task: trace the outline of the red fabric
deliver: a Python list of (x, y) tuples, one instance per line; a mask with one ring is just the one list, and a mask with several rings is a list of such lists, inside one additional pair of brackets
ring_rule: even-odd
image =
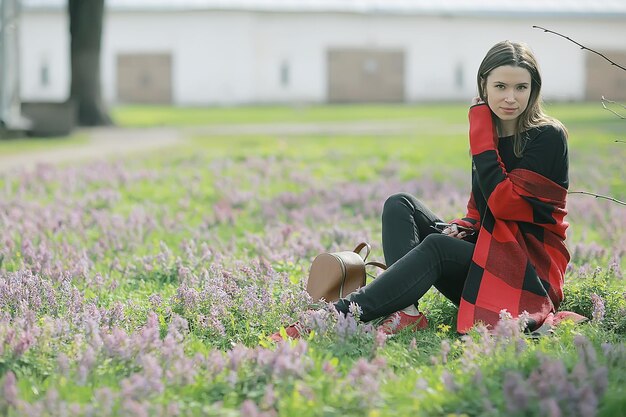
[(481, 191), (487, 206), (481, 222), (471, 196), (468, 206), (468, 218), (462, 221), (473, 220), (480, 229), (472, 261), (463, 292), (458, 314), (457, 331), (466, 333), (475, 323), (482, 322), (489, 326), (496, 326), (501, 310), (505, 309), (515, 318), (525, 311), (530, 314), (530, 331), (538, 328), (558, 307), (563, 298), (563, 278), (569, 258), (569, 254), (564, 243), (567, 224), (564, 219), (566, 214), (565, 203), (567, 190), (538, 173), (525, 169), (515, 169), (508, 174), (497, 152), (497, 139), (490, 109), (486, 104), (470, 108), (470, 145)]
[(485, 104), (480, 104), (471, 107), (469, 112), (470, 126), (470, 131), (469, 135), (470, 139), (470, 149), (472, 156), (477, 155), (485, 151), (497, 149), (497, 144), (498, 136), (493, 122), (489, 123), (486, 118), (491, 119), (491, 109)]

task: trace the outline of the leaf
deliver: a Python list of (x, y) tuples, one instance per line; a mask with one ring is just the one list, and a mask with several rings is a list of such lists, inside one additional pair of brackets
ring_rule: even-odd
[(270, 348), (273, 344), (273, 343), (269, 338), (268, 336), (264, 335), (260, 335), (259, 338), (259, 345), (264, 348)]
[(288, 340), (289, 338), (286, 332), (286, 330), (284, 326), (281, 326), (280, 330), (279, 331), (280, 336), (285, 340)]

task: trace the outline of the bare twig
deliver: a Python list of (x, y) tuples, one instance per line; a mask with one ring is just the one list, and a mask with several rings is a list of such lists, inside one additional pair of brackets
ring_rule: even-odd
[(605, 103), (615, 104), (616, 105), (620, 106), (626, 110), (626, 106), (620, 103), (607, 99), (603, 96), (601, 96), (602, 105), (604, 109), (609, 111), (617, 116), (622, 119), (626, 119), (626, 117), (625, 117), (608, 107), (607, 107)]
[(615, 66), (625, 71), (626, 71), (626, 68), (616, 63), (602, 54), (592, 49), (588, 48), (581, 44), (566, 36), (548, 29), (539, 26), (533, 25), (533, 28), (537, 28), (542, 30), (545, 32), (551, 33), (557, 35), (566, 39), (579, 46), (582, 50), (587, 50), (598, 55), (603, 58), (607, 61), (613, 66)]
[(626, 109), (626, 105), (622, 104), (612, 100), (608, 99), (606, 99), (603, 95), (602, 97), (602, 101), (612, 104), (615, 104), (622, 107), (622, 108)]
[(616, 143), (626, 143), (626, 141), (622, 140), (615, 140)]
[(626, 206), (626, 202), (621, 201), (614, 198), (589, 192), (583, 191), (569, 191), (568, 194), (581, 194), (593, 196), (596, 198), (600, 198), (609, 200), (622, 205)]

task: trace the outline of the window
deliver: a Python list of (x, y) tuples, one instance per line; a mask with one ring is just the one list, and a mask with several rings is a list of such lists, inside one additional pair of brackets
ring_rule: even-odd
[(41, 66), (40, 69), (40, 85), (43, 87), (48, 87), (50, 84), (50, 72), (48, 62), (44, 61)]
[(455, 68), (454, 75), (455, 81), (455, 85), (457, 89), (462, 90), (464, 85), (464, 80), (463, 67), (461, 63), (458, 63)]
[(283, 61), (281, 64), (280, 69), (280, 83), (282, 87), (287, 87), (289, 86), (290, 78), (290, 70), (289, 65), (287, 61)]

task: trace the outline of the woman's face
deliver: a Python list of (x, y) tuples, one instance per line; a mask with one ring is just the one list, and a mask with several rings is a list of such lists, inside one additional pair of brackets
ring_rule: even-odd
[(520, 67), (506, 65), (498, 67), (492, 70), (487, 77), (485, 85), (485, 90), (487, 97), (487, 103), (492, 111), (501, 119), (505, 126), (514, 126), (516, 119), (527, 109), (531, 91), (531, 75), (527, 69)]

